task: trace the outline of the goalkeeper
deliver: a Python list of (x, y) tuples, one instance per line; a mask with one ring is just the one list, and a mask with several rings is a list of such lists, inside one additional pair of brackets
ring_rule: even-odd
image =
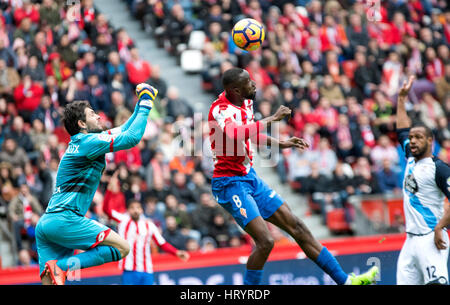
[[(136, 93), (139, 98), (132, 116), (121, 126), (104, 132), (99, 122), (100, 118), (86, 101), (76, 101), (69, 104), (65, 107), (63, 115), (63, 124), (72, 138), (61, 160), (57, 173), (55, 189), (45, 213), (40, 219), (36, 228), (36, 238), (41, 280), (43, 284), (64, 285), (67, 271), (95, 266), (122, 259), (129, 253), (129, 243), (109, 228), (84, 216), (89, 208), (100, 181), (101, 176), (105, 167), (105, 153), (132, 148), (140, 142), (146, 126), (149, 114), (158, 91), (149, 85), (140, 83), (136, 88)], [(74, 249), (81, 249), (86, 251), (74, 256)]]

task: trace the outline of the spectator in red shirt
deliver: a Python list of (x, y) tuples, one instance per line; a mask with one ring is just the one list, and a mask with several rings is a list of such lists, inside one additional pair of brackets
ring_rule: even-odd
[(332, 16), (326, 16), (323, 24), (319, 31), (320, 35), (321, 45), (321, 51), (324, 52), (328, 51), (333, 50), (340, 54), (347, 48), (350, 46), (345, 30), (341, 24), (336, 24), (336, 23)]
[(40, 20), (40, 16), (39, 12), (35, 7), (31, 0), (24, 0), (23, 2), (23, 6), (19, 7), (14, 10), (14, 19), (15, 23), (17, 26), (21, 23), (23, 19), (27, 17), (30, 18), (33, 24), (38, 25)]
[(72, 70), (68, 67), (67, 67), (66, 63), (62, 61), (59, 54), (57, 53), (51, 53), (49, 57), (49, 59), (45, 67), (45, 72), (47, 76), (53, 76), (55, 77), (57, 81), (59, 86), (65, 81), (72, 75)]
[(140, 83), (146, 82), (151, 76), (151, 67), (149, 63), (141, 58), (140, 58), (138, 48), (132, 48), (130, 53), (131, 59), (126, 65), (127, 75), (128, 73), (129, 82), (134, 86)]
[(130, 149), (116, 152), (115, 151), (114, 157), (114, 161), (116, 164), (125, 163), (128, 169), (132, 172), (137, 172), (142, 165), (142, 163), (141, 154), (139, 149), (138, 146), (136, 146)]
[(33, 111), (37, 109), (40, 104), (41, 99), (44, 93), (44, 88), (38, 83), (32, 81), (30, 75), (24, 75), (23, 80), (15, 89), (13, 93), (14, 98), (19, 114), (23, 117), (26, 122), (30, 122), (30, 118)]

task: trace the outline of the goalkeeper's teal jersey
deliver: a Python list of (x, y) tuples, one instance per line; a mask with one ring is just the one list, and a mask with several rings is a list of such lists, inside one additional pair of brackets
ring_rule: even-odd
[(100, 181), (101, 176), (106, 165), (105, 158), (106, 153), (130, 148), (138, 144), (141, 139), (145, 129), (149, 112), (151, 108), (141, 106), (136, 108), (133, 114), (125, 124), (120, 127), (101, 133), (79, 133), (71, 137), (71, 139), (59, 165), (56, 180), (55, 189), (46, 210), (47, 214), (65, 210), (70, 210), (80, 215), (84, 216), (88, 210)]

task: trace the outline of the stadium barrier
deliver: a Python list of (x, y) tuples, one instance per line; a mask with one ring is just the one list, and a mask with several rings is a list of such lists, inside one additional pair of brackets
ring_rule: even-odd
[[(157, 254), (153, 256), (153, 262), (155, 274), (155, 284), (166, 285), (213, 285), (217, 284), (234, 285), (239, 285), (243, 283), (243, 275), (247, 258), (251, 250), (249, 245), (236, 248), (226, 248), (207, 253), (192, 253), (190, 260), (186, 263), (168, 254)], [(321, 241), (337, 258), (346, 273), (353, 272), (357, 274), (365, 271), (375, 264), (380, 268), (379, 284), (391, 285), (395, 284), (396, 265), (399, 252), (406, 236), (405, 234), (386, 234), (373, 236), (337, 238)], [(263, 284), (277, 285), (322, 284), (333, 284), (334, 282), (319, 268), (294, 244), (276, 244), (264, 269)], [(70, 285), (89, 284), (121, 284), (121, 272), (117, 266), (117, 261), (105, 265), (82, 270), (75, 274), (70, 275), (66, 283)], [(38, 266), (30, 267), (17, 267), (0, 270), (0, 284), (4, 285), (25, 284), (39, 284)]]

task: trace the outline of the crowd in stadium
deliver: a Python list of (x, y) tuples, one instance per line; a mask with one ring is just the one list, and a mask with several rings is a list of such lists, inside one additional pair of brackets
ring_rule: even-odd
[[(293, 111), (291, 119), (282, 124), (281, 137), (295, 136), (305, 138), (311, 146), (309, 151), (284, 150), (276, 168), (281, 180), (319, 206), (325, 224), (327, 211), (346, 207), (349, 196), (356, 194), (400, 194), (404, 158), (396, 140), (395, 123), (396, 94), (402, 82), (412, 73), (417, 77), (409, 97), (409, 115), (431, 127), (435, 133), (434, 154), (446, 162), (450, 162), (450, 8), (445, 0), (381, 1), (379, 13), (368, 14), (366, 1), (333, 1), (231, 0), (223, 1), (127, 0), (130, 12), (170, 55), (179, 56), (194, 30), (206, 33), (203, 54), (205, 68), (199, 86), (218, 95), (222, 90), (220, 76), (231, 65), (247, 69), (259, 90), (255, 101), (255, 119), (274, 114), (280, 105), (288, 105)], [(45, 209), (53, 191), (58, 164), (69, 140), (61, 124), (62, 107), (73, 100), (88, 100), (107, 128), (118, 126), (130, 116), (135, 104), (134, 87), (140, 82), (148, 82), (159, 90), (159, 99), (152, 111), (144, 139), (132, 149), (107, 155), (107, 166), (87, 216), (114, 227), (115, 223), (108, 217), (113, 209), (124, 213), (129, 199), (140, 199), (147, 216), (155, 222), (168, 242), (180, 249), (208, 251), (217, 247), (237, 246), (248, 241), (240, 229), (216, 203), (210, 192), (213, 163), (208, 154), (187, 154), (178, 143), (188, 129), (193, 129), (194, 110), (182, 95), (183, 88), (176, 88), (160, 76), (161, 67), (143, 60), (127, 30), (113, 28), (90, 0), (81, 0), (81, 16), (73, 20), (67, 17), (66, 1), (48, 0), (37, 1), (19, 0), (0, 3), (0, 216), (8, 220), (16, 243), (21, 266), (35, 263), (34, 226)], [(249, 53), (236, 48), (230, 36), (232, 25), (243, 17), (253, 18), (265, 25), (266, 39), (259, 50)], [(201, 149), (208, 150), (206, 123), (201, 132), (205, 145)]]

